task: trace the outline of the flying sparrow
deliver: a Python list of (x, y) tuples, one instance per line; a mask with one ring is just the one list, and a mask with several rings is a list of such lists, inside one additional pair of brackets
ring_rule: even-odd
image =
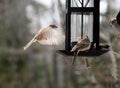
[(83, 36), (82, 40), (80, 37), (78, 40), (77, 44), (75, 45), (74, 46), (71, 50), (71, 52), (74, 52), (74, 57), (72, 61), (72, 65), (74, 65), (76, 58), (77, 54), (81, 51), (85, 51), (90, 49), (91, 44), (89, 39), (87, 35)]
[(120, 11), (119, 11), (116, 17), (113, 17), (109, 18), (109, 22), (110, 24), (113, 28), (114, 29), (120, 32)]
[(45, 26), (40, 29), (32, 39), (29, 43), (28, 42), (26, 46), (24, 46), (24, 50), (25, 50), (29, 47), (31, 47), (29, 46), (35, 42), (38, 42), (42, 45), (57, 45), (61, 44), (64, 40), (65, 37), (63, 32), (62, 29), (54, 24), (50, 24), (50, 25)]

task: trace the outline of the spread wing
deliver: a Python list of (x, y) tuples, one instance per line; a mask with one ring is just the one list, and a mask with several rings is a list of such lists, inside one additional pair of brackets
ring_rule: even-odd
[(37, 41), (36, 38), (41, 32), (42, 34), (42, 30), (44, 33), (44, 28), (46, 27), (41, 28), (38, 32), (37, 34), (36, 32), (36, 35), (24, 46), (24, 50), (25, 50), (31, 46), (32, 44), (33, 43)]
[(61, 44), (64, 40), (65, 36), (63, 32), (62, 33), (62, 29), (58, 28), (54, 28), (56, 29), (52, 28), (48, 27), (50, 26), (46, 26), (42, 28), (41, 28), (32, 39), (29, 43), (28, 42), (24, 48), (25, 51), (32, 43), (37, 41), (41, 44), (46, 45), (57, 45)]
[(39, 43), (45, 45), (57, 45), (61, 44), (64, 40), (65, 37), (61, 29), (58, 28), (54, 29), (50, 28), (52, 29), (49, 29), (43, 32), (39, 35), (36, 37)]

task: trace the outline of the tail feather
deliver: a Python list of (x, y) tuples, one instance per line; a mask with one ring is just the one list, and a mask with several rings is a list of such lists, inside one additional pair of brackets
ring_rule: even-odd
[(32, 43), (36, 42), (36, 39), (34, 38), (28, 43), (26, 43), (28, 44), (24, 46), (24, 50), (25, 50), (32, 45)]

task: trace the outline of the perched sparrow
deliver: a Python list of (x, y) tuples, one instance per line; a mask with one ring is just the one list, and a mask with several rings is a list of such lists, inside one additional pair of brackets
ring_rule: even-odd
[(77, 55), (80, 51), (84, 51), (89, 49), (90, 47), (90, 41), (87, 35), (83, 36), (83, 39), (79, 38), (77, 44), (72, 48), (71, 52), (73, 52), (77, 51)]
[(110, 24), (113, 28), (114, 29), (120, 32), (120, 10), (116, 17), (109, 18), (109, 22)]
[(37, 41), (41, 44), (44, 45), (57, 45), (61, 44), (64, 40), (65, 37), (62, 31), (62, 29), (54, 24), (50, 24), (50, 25), (43, 27), (39, 30), (33, 38), (24, 48), (25, 51), (32, 43), (33, 43)]
[[(89, 39), (87, 35), (86, 35), (82, 37), (84, 38), (83, 39), (79, 38), (77, 44), (72, 48), (71, 52), (74, 52), (74, 57), (72, 61), (72, 65), (74, 65), (76, 59), (76, 55), (81, 51), (85, 51), (89, 49), (90, 49), (91, 44)], [(76, 54), (76, 52), (77, 52), (77, 53)]]

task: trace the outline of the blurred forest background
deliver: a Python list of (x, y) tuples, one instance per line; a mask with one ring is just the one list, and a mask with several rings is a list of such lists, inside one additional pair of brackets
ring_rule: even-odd
[[(112, 47), (110, 48), (119, 54), (115, 54), (111, 52), (109, 52), (101, 56), (97, 57), (88, 57), (90, 61), (91, 65), (91, 69), (89, 69), (85, 68), (83, 61), (80, 56), (77, 60), (77, 64), (74, 69), (71, 69), (70, 65), (71, 57), (64, 56), (60, 54), (57, 54), (55, 59), (53, 56), (50, 57), (48, 52), (44, 52), (42, 55), (42, 50), (39, 45), (40, 44), (35, 44), (28, 49), (27, 51), (23, 51), (23, 47), (34, 35), (42, 26), (48, 24), (52, 22), (54, 22), (60, 25), (64, 28), (65, 28), (65, 0), (44, 0), (46, 3), (44, 4), (39, 2), (43, 0), (40, 0), (0, 0), (0, 88), (120, 88), (120, 81), (119, 83), (120, 75), (120, 66), (119, 68), (120, 60), (120, 54), (119, 56), (120, 50), (120, 43), (119, 39), (116, 38), (116, 34), (109, 24), (108, 21), (108, 16), (115, 16), (120, 9), (119, 0), (101, 0), (101, 7), (105, 7), (101, 9), (101, 27), (100, 25), (101, 32), (100, 36), (101, 38), (101, 42), (107, 43)], [(47, 4), (47, 2), (51, 2), (49, 3)]]

